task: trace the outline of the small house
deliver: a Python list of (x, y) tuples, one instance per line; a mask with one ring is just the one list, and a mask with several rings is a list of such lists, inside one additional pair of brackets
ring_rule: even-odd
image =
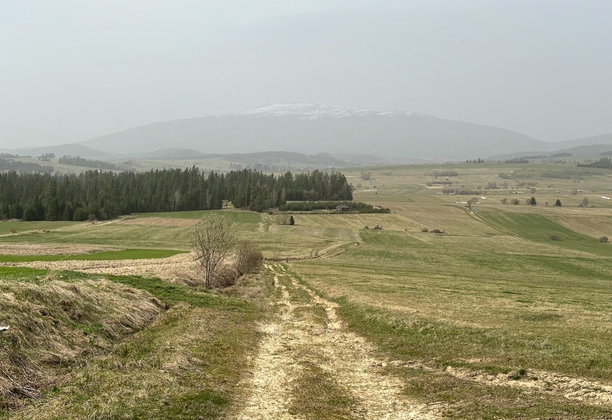
[(345, 212), (349, 212), (351, 210), (349, 206), (345, 205), (339, 205), (336, 207), (336, 211), (339, 213)]

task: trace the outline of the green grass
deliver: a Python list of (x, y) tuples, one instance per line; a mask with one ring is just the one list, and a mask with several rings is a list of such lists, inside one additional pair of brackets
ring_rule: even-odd
[(0, 267), (0, 278), (3, 279), (9, 280), (30, 281), (39, 279), (47, 274), (48, 270), (35, 269), (31, 268), (23, 267)]
[(126, 249), (119, 251), (113, 251), (99, 252), (88, 254), (58, 255), (0, 255), (0, 263), (11, 262), (53, 261), (74, 261), (89, 260), (93, 261), (112, 260), (150, 259), (167, 258), (185, 252), (185, 251), (166, 250), (154, 249)]
[(289, 409), (290, 414), (306, 418), (317, 419), (351, 419), (355, 418), (351, 409), (356, 406), (355, 398), (335, 382), (335, 378), (330, 373), (325, 371), (313, 363), (306, 363), (302, 368), (300, 375), (292, 384), (292, 403)]
[(51, 231), (47, 233), (32, 233), (20, 235), (11, 235), (0, 238), (0, 243), (22, 243), (45, 244), (53, 243), (66, 244), (104, 245), (129, 248), (150, 248), (157, 247), (163, 249), (173, 248), (186, 250), (190, 248), (190, 238), (194, 227), (121, 225), (116, 223), (106, 224), (86, 225), (82, 228)]
[[(587, 252), (599, 255), (608, 256), (612, 255), (610, 248), (606, 244), (602, 244), (592, 237), (578, 233), (560, 225), (545, 217), (539, 214), (530, 214), (494, 211), (486, 211), (478, 214), (478, 217), (507, 233), (518, 236), (529, 241), (540, 243), (548, 243), (563, 248)], [(558, 237), (560, 240), (550, 240), (553, 235)]]

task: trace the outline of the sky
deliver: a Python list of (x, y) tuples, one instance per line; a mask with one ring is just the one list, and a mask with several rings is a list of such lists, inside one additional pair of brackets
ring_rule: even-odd
[(358, 108), (412, 111), (450, 119), (491, 125), (517, 131), (545, 141), (560, 141), (612, 132), (612, 1), (604, 0), (125, 0), (1, 0), (0, 9), (0, 149), (77, 142), (152, 122), (237, 112), (268, 104), (284, 102), (309, 102)]

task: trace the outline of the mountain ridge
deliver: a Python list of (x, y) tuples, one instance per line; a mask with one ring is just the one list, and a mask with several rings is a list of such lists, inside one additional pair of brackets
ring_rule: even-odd
[(362, 109), (303, 103), (290, 103), (268, 105), (236, 113), (158, 122), (125, 130), (78, 143), (100, 150), (126, 155), (151, 151), (172, 147), (198, 150), (204, 153), (251, 153), (272, 150), (312, 154), (321, 152), (371, 154), (389, 158), (462, 159), (511, 152), (523, 149), (548, 148), (549, 144), (522, 134), (496, 127), (444, 119), (414, 112)]

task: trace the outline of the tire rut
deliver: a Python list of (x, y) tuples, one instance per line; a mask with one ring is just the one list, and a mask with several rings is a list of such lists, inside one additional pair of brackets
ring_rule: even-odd
[[(290, 413), (292, 402), (292, 383), (298, 378), (303, 367), (309, 363), (314, 363), (324, 371), (355, 400), (355, 406), (351, 407), (351, 418), (368, 419), (436, 419), (441, 417), (435, 407), (410, 401), (402, 392), (404, 385), (399, 379), (381, 373), (381, 364), (372, 356), (374, 349), (365, 339), (347, 330), (336, 313), (337, 304), (322, 298), (300, 283), (281, 266), (266, 265), (274, 274), (274, 286), (281, 294), (274, 303), (278, 308), (277, 313), (270, 322), (259, 326), (264, 336), (253, 369), (252, 376), (245, 384), (250, 391), (250, 396), (237, 419), (275, 419), (302, 418), (299, 413)], [(298, 316), (295, 310), (299, 308), (323, 309), (327, 317), (324, 323)], [(291, 301), (294, 296), (280, 280), (280, 276), (288, 280), (292, 290), (308, 292), (309, 302), (297, 304)]]

